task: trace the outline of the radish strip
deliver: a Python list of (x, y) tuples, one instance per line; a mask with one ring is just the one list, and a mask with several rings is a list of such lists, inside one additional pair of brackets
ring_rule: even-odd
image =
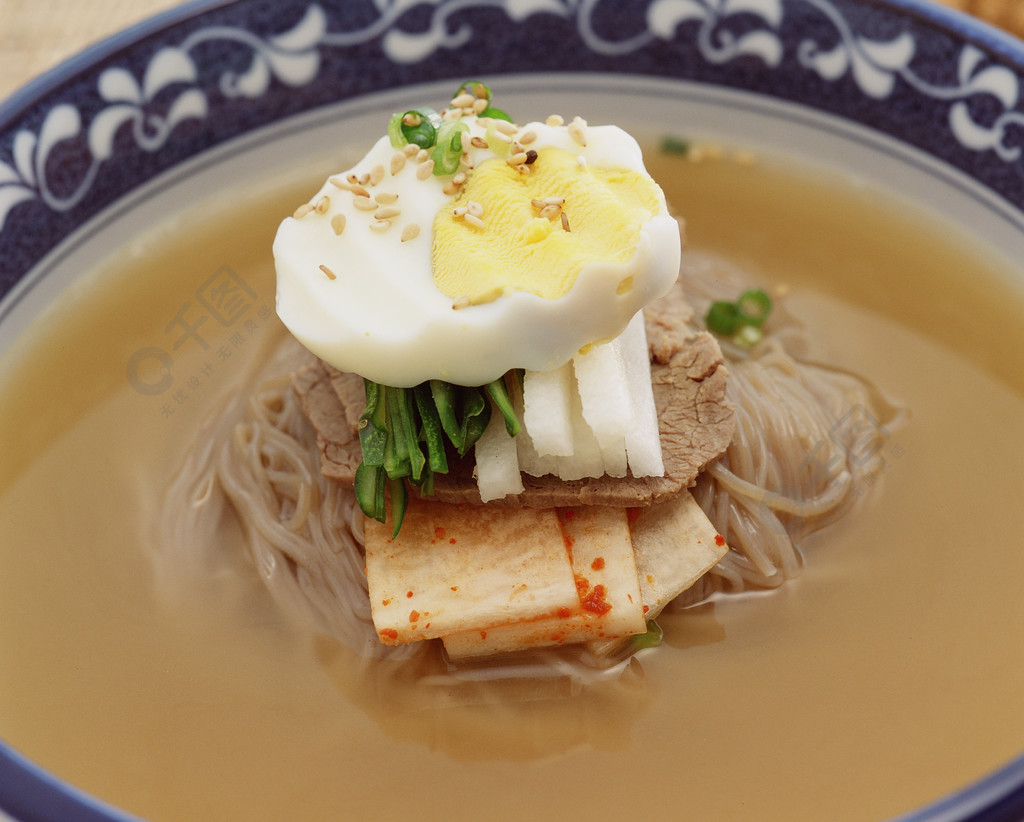
[(526, 371), (524, 376), (523, 409), (523, 421), (538, 455), (567, 456), (573, 454), (573, 440), (570, 414), (573, 385), (571, 364), (567, 363), (561, 367), (549, 372)]
[(520, 473), (516, 439), (508, 434), (503, 416), (495, 411), (491, 416), (487, 427), (474, 447), (478, 488), (483, 502), (500, 499), (510, 494), (518, 494), (524, 491)]
[(627, 428), (625, 445), (630, 469), (634, 476), (664, 476), (664, 468), (659, 431), (658, 417), (653, 394), (645, 325), (642, 312), (638, 312), (617, 340), (621, 348), (628, 384), (628, 392), (633, 404), (632, 424)]

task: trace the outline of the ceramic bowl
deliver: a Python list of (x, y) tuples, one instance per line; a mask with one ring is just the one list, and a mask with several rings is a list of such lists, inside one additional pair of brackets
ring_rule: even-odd
[[(379, 132), (381, 115), (427, 96), (432, 99), (465, 77), (500, 78), (502, 101), (530, 101), (541, 108), (569, 96), (596, 121), (649, 119), (652, 112), (694, 134), (745, 141), (859, 174), (953, 219), (1010, 260), (1024, 259), (1024, 43), (964, 16), (920, 0), (506, 0), (323, 3), (239, 1), (191, 3), (108, 39), (34, 81), (0, 106), (0, 350), (7, 348), (75, 277), (145, 225), (240, 177), (276, 176), (319, 139), (359, 140)], [(122, 820), (130, 817), (74, 788), (9, 746), (0, 744), (0, 810), (19, 820)], [(949, 794), (902, 820), (999, 820), (1024, 817), (1024, 755), (973, 784), (949, 785)]]

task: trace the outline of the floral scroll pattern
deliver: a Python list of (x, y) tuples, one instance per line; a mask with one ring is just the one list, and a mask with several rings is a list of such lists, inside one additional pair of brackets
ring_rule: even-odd
[[(0, 153), (0, 236), (9, 214), (20, 203), (37, 200), (56, 213), (71, 210), (86, 196), (110, 162), (127, 130), (136, 148), (157, 153), (183, 123), (210, 117), (212, 88), (226, 99), (259, 98), (267, 93), (273, 81), (296, 89), (318, 81), (327, 54), (377, 41), (385, 57), (395, 64), (415, 64), (467, 43), (476, 35), (465, 13), (469, 7), (497, 9), (515, 26), (543, 13), (570, 22), (586, 50), (605, 58), (624, 57), (658, 43), (687, 42), (706, 64), (721, 65), (742, 59), (757, 62), (768, 73), (788, 63), (831, 84), (845, 78), (866, 98), (882, 102), (902, 88), (944, 107), (946, 124), (957, 144), (971, 152), (993, 151), (1005, 164), (1019, 161), (1024, 124), (1019, 75), (970, 44), (960, 48), (954, 69), (941, 82), (926, 78), (916, 66), (920, 42), (909, 29), (882, 37), (859, 33), (843, 11), (842, 0), (653, 0), (629, 5), (632, 32), (615, 39), (599, 33), (596, 22), (604, 0), (373, 0), (377, 17), (360, 29), (332, 31), (328, 14), (320, 5), (310, 5), (292, 28), (270, 36), (259, 36), (240, 26), (214, 25), (193, 31), (178, 42), (158, 48), (139, 74), (117, 65), (102, 70), (95, 85), (101, 107), (87, 119), (76, 105), (64, 101), (50, 108), (35, 131), (25, 127), (15, 131), (7, 157)], [(48, 159), (63, 142), (84, 137), (89, 157), (76, 180), (58, 192), (50, 180)], [(246, 53), (249, 65), (242, 70), (219, 69), (216, 77), (205, 77), (195, 54), (205, 44), (229, 45)], [(788, 21), (798, 10), (805, 20), (813, 15), (829, 40), (787, 30)], [(413, 29), (401, 25), (410, 13), (427, 20)], [(978, 117), (976, 101), (986, 100), (985, 117)]]

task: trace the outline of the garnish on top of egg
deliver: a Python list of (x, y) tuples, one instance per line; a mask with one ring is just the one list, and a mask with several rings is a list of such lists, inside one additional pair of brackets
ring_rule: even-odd
[[(436, 116), (435, 145), (424, 149), (393, 127), (351, 171), (331, 178), (305, 207), (281, 225), (274, 247), (278, 278), (277, 310), (285, 324), (304, 345), (329, 364), (381, 384), (410, 387), (433, 378), (461, 385), (484, 385), (513, 368), (545, 371), (562, 365), (586, 345), (616, 337), (639, 309), (671, 288), (678, 274), (680, 250), (679, 225), (668, 213), (662, 191), (645, 171), (639, 145), (617, 126), (589, 126), (578, 119), (568, 124), (530, 123), (520, 127), (488, 115), (476, 116), (471, 103)], [(466, 91), (458, 102), (489, 98), (481, 87), (481, 98)], [(402, 115), (408, 121), (429, 116), (414, 112)]]
[(667, 209), (663, 192), (646, 172), (638, 143), (618, 126), (591, 126), (578, 117), (566, 124), (559, 116), (518, 126), (491, 104), (490, 90), (479, 82), (464, 83), (443, 113), (423, 108), (393, 115), (385, 135), (352, 170), (330, 178), (315, 196), (281, 224), (274, 244), (278, 313), (293, 335), (324, 362), (365, 379), (367, 405), (359, 425), (363, 462), (355, 476), (356, 496), (368, 517), (384, 522), (388, 495), (397, 536), (407, 502), (406, 481), (430, 495), (434, 474), (448, 472), (446, 449), (465, 455), (474, 447), (481, 500), (485, 502), (523, 491), (519, 471), (551, 473), (565, 480), (589, 476), (647, 476), (663, 474), (641, 308), (670, 291), (680, 271), (680, 228)]

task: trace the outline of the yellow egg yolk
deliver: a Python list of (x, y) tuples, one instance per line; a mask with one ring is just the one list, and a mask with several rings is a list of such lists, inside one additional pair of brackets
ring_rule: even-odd
[[(623, 168), (581, 166), (575, 154), (552, 146), (541, 150), (528, 172), (522, 172), (499, 157), (486, 160), (473, 171), (454, 199), (434, 218), (432, 258), (434, 283), (443, 294), (462, 304), (477, 304), (491, 301), (510, 291), (526, 291), (546, 299), (558, 299), (570, 291), (583, 267), (594, 262), (627, 263), (635, 253), (642, 226), (664, 209), (661, 191), (648, 175)], [(632, 287), (627, 277), (620, 287), (620, 294)]]

